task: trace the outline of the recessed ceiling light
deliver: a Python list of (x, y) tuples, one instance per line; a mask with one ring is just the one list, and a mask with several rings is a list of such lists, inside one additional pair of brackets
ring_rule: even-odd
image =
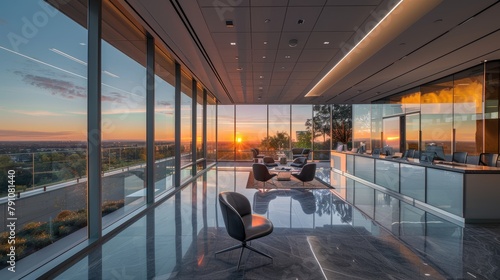
[(292, 57), (289, 55), (285, 55), (286, 60), (287, 59), (290, 59)]
[(265, 77), (261, 75), (261, 76), (258, 77), (261, 79), (263, 79)]
[(264, 20), (265, 23), (269, 23), (271, 20), (267, 18), (267, 19)]
[(328, 41), (324, 41), (323, 44), (325, 45), (329, 45), (331, 43)]
[(263, 43), (264, 45), (268, 45), (266, 44), (269, 42), (265, 41)]
[(306, 21), (303, 19), (299, 19), (297, 23), (298, 24), (302, 24)]
[(237, 56), (234, 58), (237, 60), (240, 58)]
[(226, 27), (231, 28), (235, 27), (234, 26), (233, 21), (231, 20), (226, 20)]
[(240, 71), (244, 69), (242, 67), (238, 67), (236, 70)]
[(262, 56), (263, 59), (266, 59), (266, 56)]
[(263, 87), (259, 87), (259, 90), (263, 90)]
[(286, 68), (283, 66), (280, 68), (283, 70)]
[(289, 42), (289, 47), (296, 47), (298, 43), (298, 40), (296, 39), (290, 39)]
[(236, 42), (230, 42), (230, 45), (235, 46), (236, 44)]

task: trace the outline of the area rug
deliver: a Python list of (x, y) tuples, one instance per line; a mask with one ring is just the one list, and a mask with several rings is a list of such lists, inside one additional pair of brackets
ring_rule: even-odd
[(333, 187), (327, 185), (316, 179), (312, 180), (314, 181), (307, 182), (303, 185), (301, 181), (292, 176), (290, 181), (279, 181), (275, 177), (265, 183), (258, 181), (254, 180), (253, 172), (250, 170), (246, 188), (251, 189), (333, 189)]

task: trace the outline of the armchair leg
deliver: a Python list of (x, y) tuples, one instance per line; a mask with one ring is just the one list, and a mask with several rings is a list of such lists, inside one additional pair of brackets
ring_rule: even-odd
[(237, 269), (239, 270), (243, 253), (245, 247), (246, 248), (270, 259), (274, 262), (272, 257), (271, 256), (260, 251), (249, 245), (248, 246), (246, 242), (242, 242), (241, 244), (238, 244), (222, 250), (216, 252), (215, 255), (233, 250), (240, 248), (241, 248)]
[(237, 244), (239, 245), (235, 245), (225, 249), (219, 251), (214, 254), (217, 255), (217, 254), (226, 252), (240, 248), (243, 248), (243, 244)]

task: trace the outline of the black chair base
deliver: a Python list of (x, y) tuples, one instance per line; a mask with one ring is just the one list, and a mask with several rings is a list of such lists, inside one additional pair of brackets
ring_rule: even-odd
[(244, 249), (245, 248), (246, 248), (259, 254), (266, 257), (271, 259), (273, 262), (273, 258), (267, 254), (264, 253), (258, 250), (251, 246), (246, 244), (246, 242), (242, 242), (242, 243), (219, 251), (215, 253), (215, 255), (226, 252), (231, 251), (236, 249), (241, 248), (237, 269), (239, 269)]

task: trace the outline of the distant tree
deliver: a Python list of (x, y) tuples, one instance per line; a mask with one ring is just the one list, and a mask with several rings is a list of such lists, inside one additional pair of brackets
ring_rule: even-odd
[(283, 131), (281, 132), (277, 131), (275, 135), (271, 136), (269, 136), (261, 140), (261, 146), (266, 148), (268, 150), (273, 150), (288, 149), (289, 147), (290, 137), (287, 133)]
[(312, 129), (314, 130), (314, 138), (322, 136), (324, 142), (326, 142), (327, 135), (331, 134), (330, 133), (330, 124), (331, 118), (330, 105), (314, 105), (313, 108), (314, 116), (312, 119), (308, 119), (305, 124), (308, 131)]
[(348, 104), (339, 104), (332, 106), (332, 132), (331, 136), (333, 142), (337, 142), (350, 143), (352, 139), (352, 105)]
[(298, 133), (297, 137), (297, 141), (294, 145), (294, 147), (299, 148), (309, 148), (311, 147), (312, 135), (312, 131), (310, 130), (309, 130), (302, 132)]
[(328, 141), (327, 136), (330, 136), (333, 142), (337, 142), (350, 143), (352, 136), (352, 105), (348, 104), (336, 104), (332, 106), (328, 105), (313, 105), (314, 117), (306, 121), (305, 126), (311, 135), (314, 130), (314, 139), (321, 136), (324, 144)]

